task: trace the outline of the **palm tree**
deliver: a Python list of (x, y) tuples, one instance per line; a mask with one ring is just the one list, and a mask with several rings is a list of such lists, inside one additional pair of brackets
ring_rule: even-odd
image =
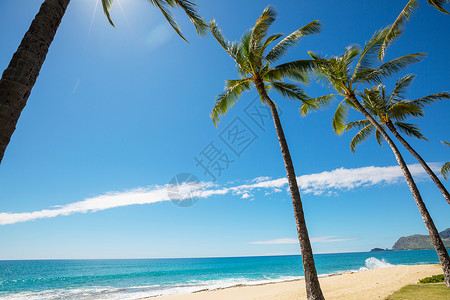
[[(441, 175), (445, 178), (443, 179), (447, 180), (447, 176), (450, 171), (450, 162), (446, 162), (442, 167), (441, 170)], [(443, 144), (449, 146), (450, 146), (450, 143), (444, 142), (442, 141)]]
[[(346, 117), (349, 108), (353, 108), (362, 113), (378, 132), (378, 137), (384, 138), (390, 146), (401, 169), (426, 226), (442, 266), (447, 287), (450, 287), (450, 259), (442, 241), (410, 172), (403, 158), (396, 145), (384, 129), (372, 116), (357, 99), (359, 85), (366, 84), (381, 83), (383, 79), (392, 75), (402, 70), (410, 64), (418, 62), (425, 55), (421, 53), (409, 54), (394, 59), (373, 68), (375, 58), (381, 46), (390, 27), (386, 28), (375, 33), (371, 39), (365, 43), (363, 50), (356, 46), (348, 46), (343, 55), (327, 59), (327, 63), (318, 64), (315, 69), (320, 79), (326, 82), (335, 90), (335, 94), (321, 96), (301, 104), (300, 112), (305, 115), (310, 111), (328, 105), (337, 96), (345, 97), (338, 106), (332, 122), (333, 128), (338, 134), (342, 134), (346, 127)], [(312, 58), (322, 62), (326, 59), (310, 52)], [(352, 72), (351, 67), (356, 58), (358, 58)]]
[[(13, 56), (8, 67), (4, 72), (0, 80), (0, 164), (13, 133), (21, 113), (25, 106), (39, 73), (60, 23), (71, 0), (45, 0), (41, 6), (40, 10), (33, 21), (16, 52)], [(196, 4), (189, 0), (149, 0), (150, 3), (160, 9), (164, 16), (177, 33), (185, 40), (178, 26), (169, 9), (175, 7), (179, 7), (183, 9), (190, 19), (199, 34), (204, 34), (208, 26), (200, 15), (196, 12)], [(109, 21), (113, 25), (109, 13), (109, 11), (115, 0), (102, 0), (103, 9)]]
[[(410, 117), (420, 117), (424, 116), (423, 109), (425, 106), (440, 100), (450, 98), (450, 93), (444, 92), (430, 95), (411, 101), (405, 99), (404, 94), (407, 87), (413, 82), (415, 75), (410, 74), (404, 76), (397, 81), (391, 94), (387, 95), (385, 86), (381, 85), (370, 89), (366, 89), (360, 96), (364, 107), (378, 123), (388, 129), (420, 163), (439, 189), (448, 203), (450, 204), (450, 196), (447, 190), (436, 175), (422, 158), (403, 137), (400, 133), (401, 132), (408, 136), (426, 140), (417, 125), (403, 122)], [(354, 152), (356, 145), (365, 140), (374, 130), (374, 126), (366, 119), (358, 121), (352, 122), (346, 126), (346, 131), (356, 127), (360, 129), (351, 142), (351, 150)], [(377, 140), (381, 143), (381, 138)]]
[(316, 21), (312, 22), (290, 34), (275, 45), (270, 51), (266, 51), (269, 45), (283, 36), (282, 34), (274, 34), (267, 37), (269, 27), (276, 20), (276, 13), (272, 7), (268, 6), (257, 20), (255, 26), (243, 35), (239, 43), (227, 41), (213, 19), (210, 23), (210, 28), (213, 35), (220, 44), (235, 62), (240, 78), (235, 80), (227, 80), (224, 92), (216, 97), (216, 102), (211, 114), (211, 118), (216, 126), (220, 120), (220, 116), (224, 115), (239, 99), (243, 92), (250, 90), (253, 83), (263, 104), (268, 105), (271, 111), (281, 150), (284, 161), (291, 193), (297, 229), (301, 250), (306, 283), (307, 299), (324, 299), (318, 279), (307, 229), (295, 173), (289, 150), (278, 114), (276, 105), (268, 94), (268, 89), (272, 88), (286, 98), (303, 101), (307, 98), (302, 89), (292, 81), (303, 82), (307, 80), (306, 72), (314, 66), (314, 60), (298, 60), (274, 66), (273, 64), (283, 56), (289, 48), (297, 44), (303, 36), (320, 33), (320, 24)]

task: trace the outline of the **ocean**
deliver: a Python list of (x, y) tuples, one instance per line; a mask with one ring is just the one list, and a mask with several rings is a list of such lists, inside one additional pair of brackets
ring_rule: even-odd
[[(249, 285), (290, 280), (302, 278), (301, 256), (292, 255), (290, 256), (241, 257), (217, 258), (163, 259), (80, 260), (50, 260), (0, 261), (0, 299), (138, 299), (152, 296), (190, 293), (201, 290), (222, 288), (238, 285)], [(319, 277), (349, 271), (360, 271), (397, 265), (432, 264), (439, 263), (435, 250), (416, 250), (414, 251), (399, 251), (329, 254), (320, 254), (314, 256)]]

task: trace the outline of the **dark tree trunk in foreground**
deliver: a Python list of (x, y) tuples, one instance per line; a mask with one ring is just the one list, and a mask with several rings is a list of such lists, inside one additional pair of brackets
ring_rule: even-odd
[(394, 135), (404, 146), (420, 163), (425, 170), (429, 175), (443, 195), (449, 205), (450, 203), (450, 194), (436, 175), (422, 158), (409, 144), (398, 132), (391, 122), (389, 122), (386, 124), (388, 128)]
[(394, 153), (396, 159), (403, 173), (417, 206), (418, 206), (420, 213), (428, 231), (432, 242), (439, 258), (441, 266), (443, 270), (446, 286), (450, 289), (450, 259), (447, 251), (442, 241), (431, 217), (423, 201), (419, 191), (407, 166), (401, 154), (395, 144), (386, 132), (364, 108), (359, 102), (354, 95), (349, 97), (358, 109), (371, 123), (380, 133), (388, 143)]
[(0, 164), (14, 131), (21, 113), (25, 106), (29, 96), (43, 64), (58, 27), (63, 17), (70, 0), (45, 0), (27, 32), (22, 40), (20, 45), (11, 60), (9, 65), (3, 74), (0, 80)]
[(279, 142), (286, 169), (293, 205), (299, 241), (301, 249), (301, 253), (305, 276), (307, 299), (312, 300), (323, 300), (325, 299), (322, 292), (316, 270), (311, 246), (305, 220), (304, 214), (296, 177), (293, 165), (288, 147), (281, 124), (278, 114), (277, 109), (272, 101), (268, 96), (265, 90), (263, 83), (256, 83), (257, 89), (259, 93), (264, 100), (270, 107)]

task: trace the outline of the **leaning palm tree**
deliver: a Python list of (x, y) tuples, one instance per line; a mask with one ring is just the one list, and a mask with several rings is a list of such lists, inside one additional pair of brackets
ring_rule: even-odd
[(278, 65), (274, 65), (290, 48), (298, 43), (302, 37), (320, 32), (320, 24), (316, 21), (312, 22), (290, 34), (275, 45), (271, 50), (267, 50), (270, 44), (283, 36), (282, 34), (274, 34), (267, 37), (269, 28), (276, 18), (276, 12), (269, 5), (257, 20), (255, 26), (243, 35), (239, 43), (227, 41), (213, 19), (210, 23), (210, 28), (214, 37), (236, 63), (240, 78), (235, 80), (227, 80), (224, 92), (216, 97), (216, 102), (211, 114), (212, 122), (217, 126), (221, 116), (225, 114), (239, 99), (243, 92), (250, 90), (253, 84), (256, 88), (262, 103), (270, 108), (284, 161), (292, 199), (305, 276), (307, 299), (324, 299), (318, 279), (302, 206), (299, 190), (293, 165), (275, 102), (268, 96), (269, 87), (283, 96), (283, 97), (301, 101), (308, 98), (297, 84), (292, 81), (305, 82), (307, 78), (306, 72), (314, 66), (314, 60), (298, 60)]
[[(450, 287), (450, 259), (442, 241), (411, 174), (398, 148), (384, 129), (363, 106), (357, 98), (359, 85), (366, 84), (381, 83), (383, 79), (392, 75), (402, 70), (410, 64), (418, 62), (425, 55), (421, 53), (410, 54), (393, 59), (377, 67), (373, 67), (376, 56), (390, 27), (376, 32), (373, 36), (364, 46), (362, 50), (356, 46), (348, 46), (343, 55), (327, 59), (326, 63), (322, 63), (315, 68), (319, 78), (329, 84), (335, 92), (334, 94), (324, 95), (303, 103), (300, 109), (301, 114), (306, 114), (310, 111), (327, 105), (337, 96), (345, 97), (337, 107), (332, 123), (333, 128), (337, 134), (342, 134), (346, 126), (346, 118), (349, 108), (353, 108), (362, 113), (377, 131), (379, 136), (385, 139), (392, 150), (401, 169), (425, 224), (442, 266), (447, 287)], [(310, 52), (312, 58), (322, 62), (326, 59)], [(352, 66), (356, 59), (355, 65), (352, 71)]]
[[(423, 159), (411, 146), (400, 133), (402, 133), (408, 136), (426, 140), (417, 125), (403, 122), (410, 117), (424, 117), (423, 109), (425, 106), (440, 100), (450, 98), (450, 93), (444, 92), (430, 95), (417, 99), (409, 101), (404, 98), (406, 88), (413, 82), (415, 75), (409, 74), (400, 78), (396, 83), (391, 94), (387, 94), (386, 89), (384, 85), (379, 85), (370, 89), (365, 89), (360, 98), (364, 107), (378, 123), (388, 129), (420, 163), (439, 189), (448, 203), (450, 204), (450, 195), (437, 176)], [(351, 150), (354, 152), (356, 145), (365, 140), (370, 134), (374, 132), (374, 127), (369, 120), (365, 119), (348, 123), (346, 129), (358, 128), (360, 129), (351, 142)], [(376, 139), (381, 143), (381, 139)], [(380, 137), (379, 132), (376, 136)]]
[[(45, 0), (18, 48), (16, 52), (13, 56), (8, 67), (4, 72), (0, 80), (0, 164), (13, 133), (21, 113), (25, 106), (39, 73), (60, 23), (64, 15), (70, 0)], [(187, 14), (199, 34), (204, 34), (208, 26), (196, 10), (196, 4), (190, 0), (147, 0), (153, 5), (160, 9), (162, 13), (169, 23), (180, 36), (185, 40), (178, 25), (170, 12), (170, 8), (179, 7)], [(115, 0), (102, 0), (103, 9), (110, 23), (113, 25), (109, 12)]]
[[(442, 167), (441, 170), (441, 174), (444, 178), (445, 179), (447, 180), (447, 176), (450, 171), (450, 162), (446, 162)], [(441, 142), (445, 145), (450, 146), (450, 143), (444, 142), (443, 141)]]

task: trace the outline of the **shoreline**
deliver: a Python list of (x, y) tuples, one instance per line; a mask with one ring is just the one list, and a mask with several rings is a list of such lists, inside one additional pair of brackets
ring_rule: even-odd
[[(349, 299), (383, 299), (402, 287), (408, 284), (414, 284), (420, 279), (429, 276), (442, 273), (442, 268), (438, 265), (400, 265), (368, 270), (352, 271), (331, 274), (319, 277), (320, 282), (325, 296), (328, 299), (344, 300)], [(242, 300), (259, 299), (263, 300), (276, 299), (283, 300), (306, 299), (306, 293), (304, 283), (304, 279), (292, 279), (286, 281), (262, 283), (258, 284), (240, 284), (228, 287), (223, 287), (212, 289), (204, 289), (185, 294), (155, 296), (140, 298), (140, 300), (202, 300), (215, 299), (222, 300), (231, 299)]]

